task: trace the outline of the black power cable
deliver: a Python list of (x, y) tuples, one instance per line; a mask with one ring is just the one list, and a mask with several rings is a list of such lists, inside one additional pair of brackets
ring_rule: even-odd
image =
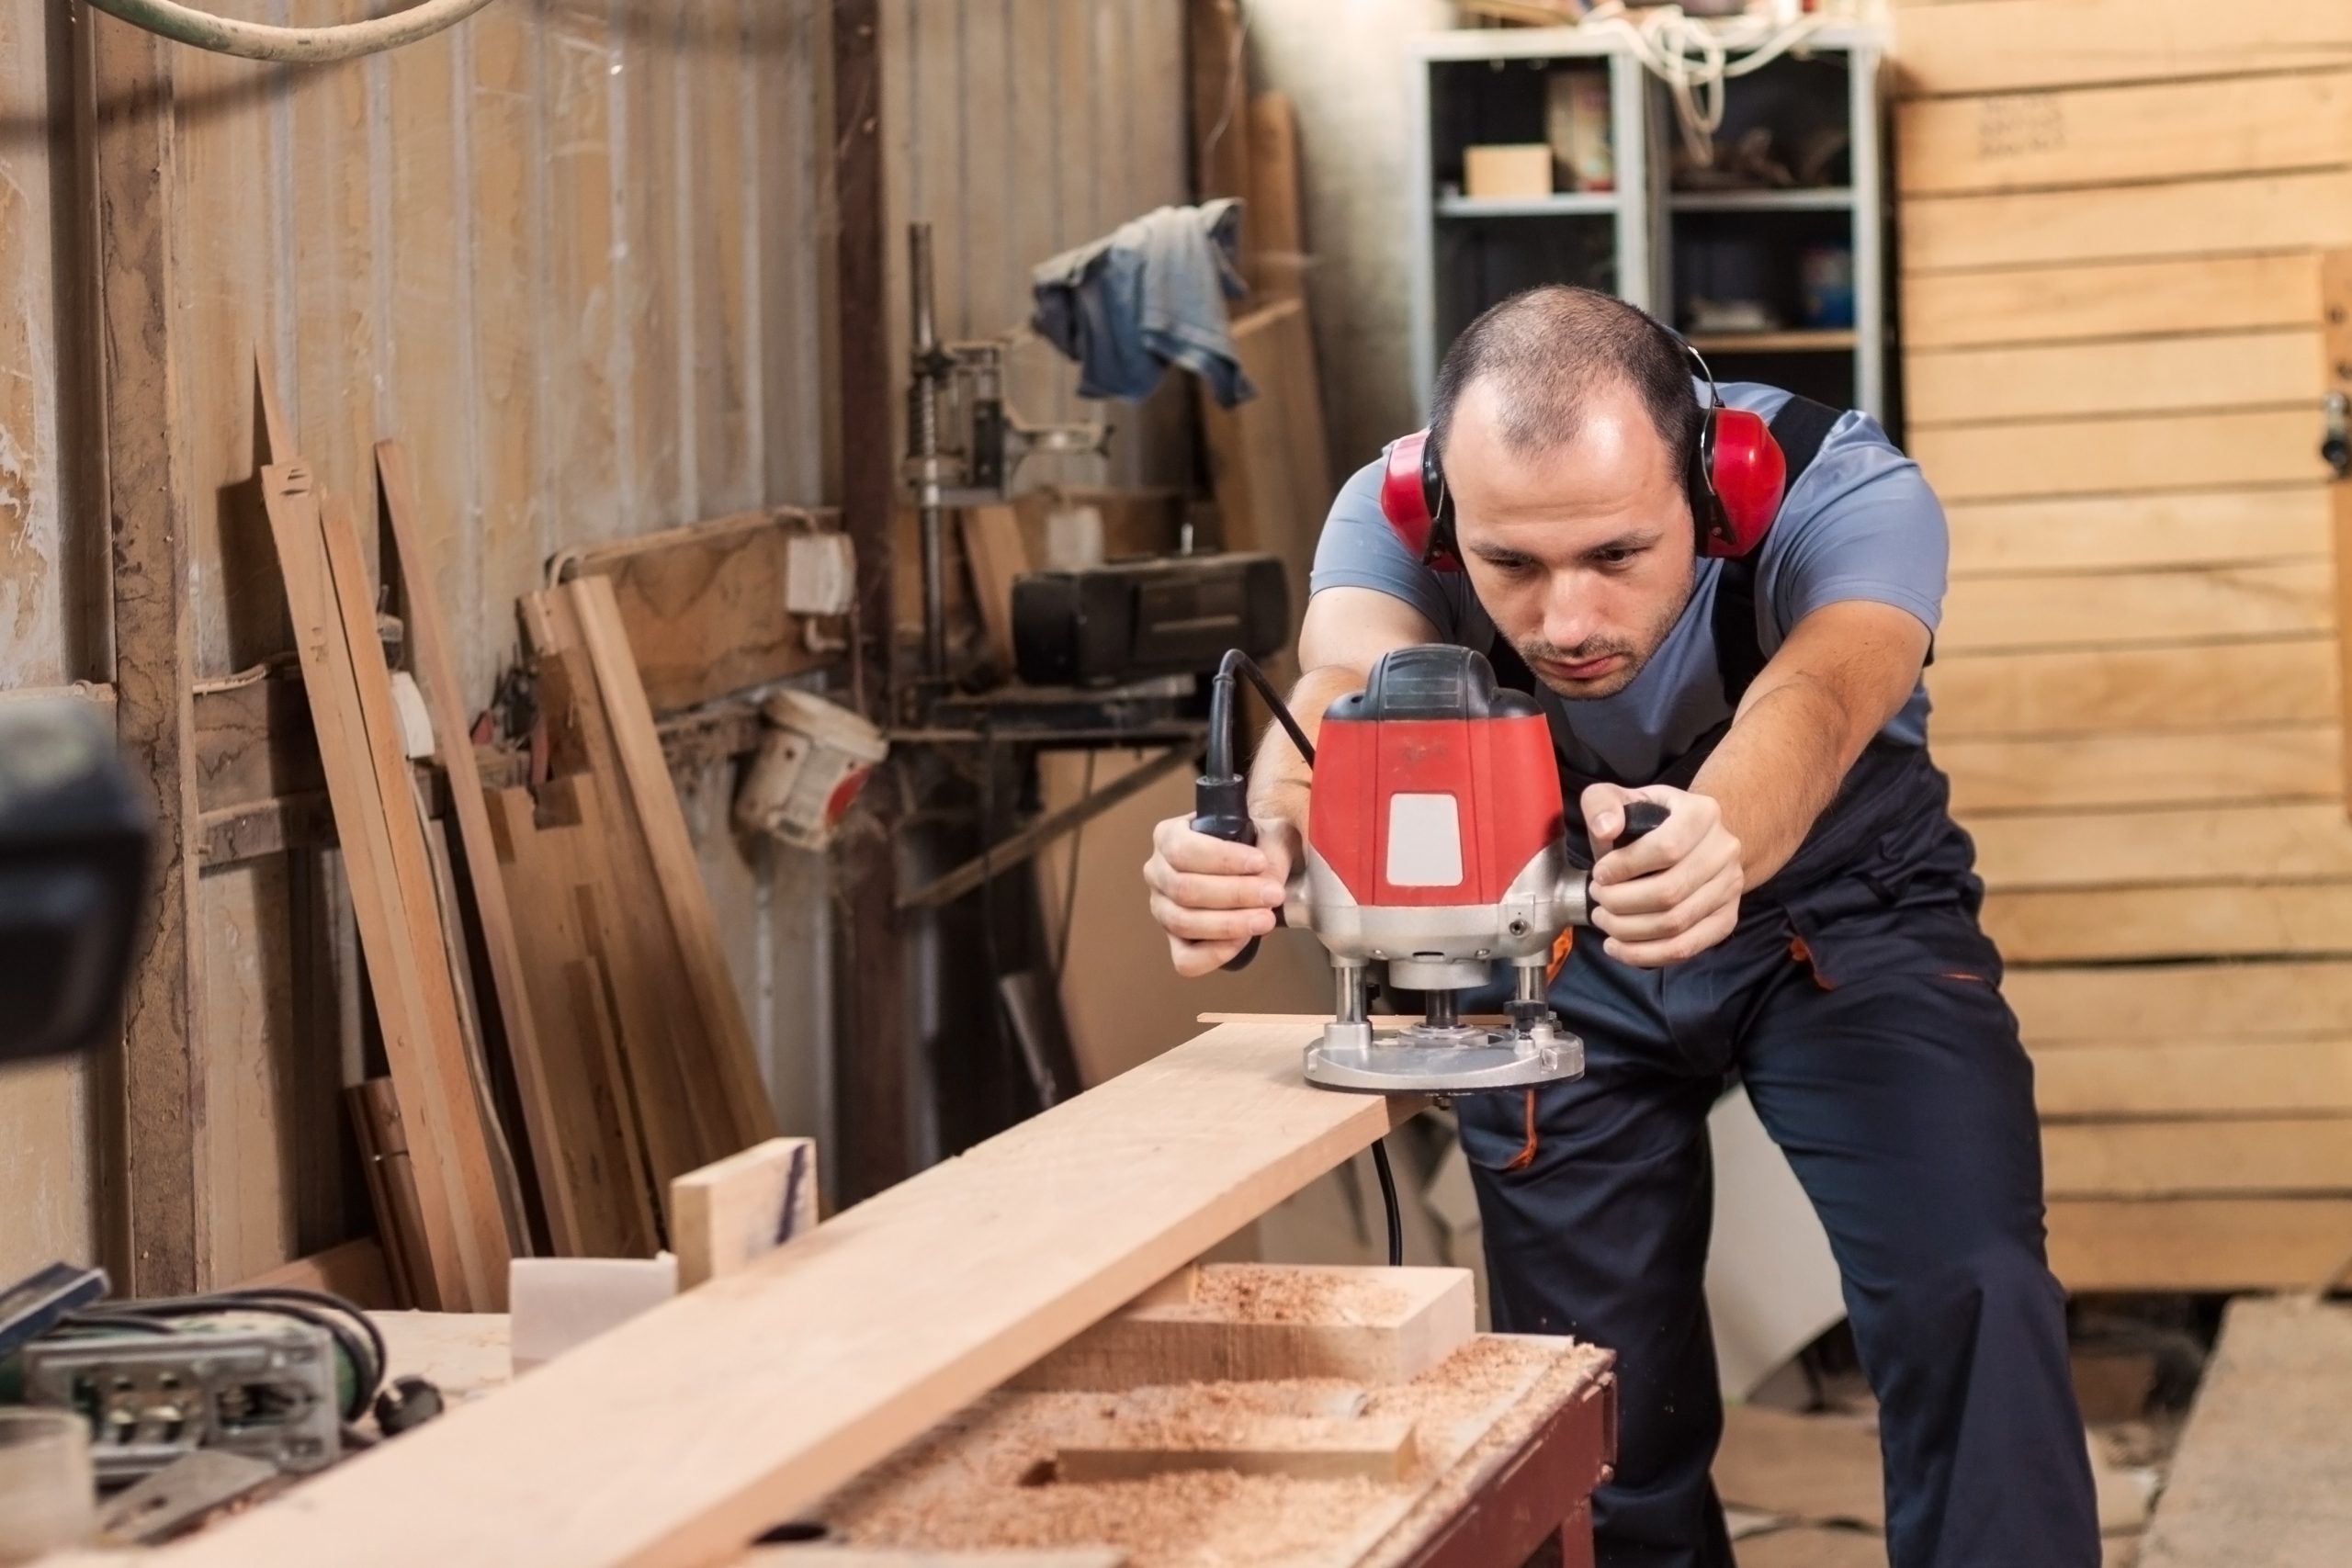
[[(1196, 788), (1196, 829), (1212, 821), (1223, 829), (1217, 835), (1254, 842), (1246, 810), (1246, 777), (1238, 759), (1237, 676), (1248, 678), (1311, 770), (1316, 750), (1286, 705), (1257, 664), (1238, 649), (1225, 654), (1212, 685), (1204, 773)], [(1394, 1174), (1384, 1140), (1375, 1139), (1372, 1151), (1385, 1210), (1389, 1266), (1399, 1267), (1403, 1262), (1401, 1212)], [(1256, 937), (1227, 967), (1238, 968), (1253, 957), (1258, 941)]]

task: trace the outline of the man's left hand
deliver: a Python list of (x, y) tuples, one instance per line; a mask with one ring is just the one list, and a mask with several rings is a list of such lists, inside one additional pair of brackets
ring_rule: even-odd
[[(1660, 967), (1690, 958), (1724, 940), (1736, 928), (1744, 880), (1742, 845), (1724, 824), (1720, 807), (1713, 797), (1660, 785), (1632, 789), (1595, 783), (1581, 796), (1582, 814), (1598, 858), (1589, 882), (1594, 923), (1605, 935), (1604, 951), (1636, 968)], [(1626, 804), (1644, 800), (1668, 808), (1667, 821), (1634, 843), (1620, 850), (1612, 846), (1624, 826)]]

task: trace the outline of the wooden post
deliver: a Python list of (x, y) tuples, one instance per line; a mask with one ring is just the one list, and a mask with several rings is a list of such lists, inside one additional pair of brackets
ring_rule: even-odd
[[(839, 0), (832, 11), (831, 51), (836, 197), (839, 405), (842, 513), (856, 556), (856, 616), (861, 702), (868, 717), (887, 725), (893, 716), (895, 639), (892, 528), (898, 485), (887, 433), (896, 425), (888, 320), (879, 0)], [(910, 1165), (907, 1022), (903, 953), (898, 922), (893, 782), (886, 775), (865, 793), (878, 831), (860, 831), (845, 843), (841, 859), (848, 894), (846, 983), (835, 1031), (837, 1180), (843, 1202), (854, 1202), (905, 1177)]]
[[(2330, 489), (2336, 587), (2335, 619), (2339, 679), (2338, 701), (2343, 718), (2344, 747), (2343, 798), (2347, 816), (2352, 818), (2352, 479), (2338, 479)], [(2323, 386), (2327, 392), (2352, 400), (2352, 251), (2335, 251), (2323, 255), (2321, 273)]]
[(153, 34), (85, 9), (79, 24), (93, 62), (100, 419), (105, 447), (118, 732), (129, 773), (145, 786), (154, 814), (153, 879), (143, 905), (124, 1019), (125, 1146), (120, 1220), (127, 1223), (125, 1294), (180, 1294), (213, 1284), (205, 1163), (205, 1084), (195, 1020), (198, 809), (192, 739), (194, 652), (183, 471), (172, 346), (176, 192), (175, 110), (166, 43)]

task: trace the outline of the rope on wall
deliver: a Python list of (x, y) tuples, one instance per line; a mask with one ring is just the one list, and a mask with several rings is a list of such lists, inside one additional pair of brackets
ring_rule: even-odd
[(313, 28), (287, 28), (228, 18), (165, 0), (87, 0), (88, 4), (114, 17), (170, 39), (201, 49), (254, 60), (291, 63), (322, 63), (351, 59), (415, 42), (462, 21), (488, 5), (491, 0), (427, 0), (392, 15), (352, 23)]

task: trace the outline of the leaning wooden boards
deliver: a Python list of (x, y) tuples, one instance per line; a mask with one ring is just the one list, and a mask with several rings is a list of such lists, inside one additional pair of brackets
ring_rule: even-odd
[(292, 1506), (263, 1507), (159, 1555), (158, 1562), (194, 1568), (287, 1568), (331, 1562), (346, 1568), (659, 1568), (718, 1561), (1090, 1325), (1418, 1111), (1419, 1103), (1322, 1092), (1300, 1081), (1296, 1026), (1225, 1025), (855, 1207), (730, 1279), (685, 1294), (536, 1371), (496, 1398), (471, 1405), (307, 1483)]

